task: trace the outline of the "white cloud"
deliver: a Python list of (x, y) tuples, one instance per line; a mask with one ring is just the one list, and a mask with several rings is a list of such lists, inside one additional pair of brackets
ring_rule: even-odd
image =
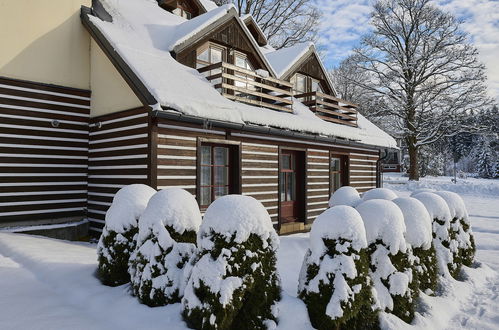
[[(488, 82), (490, 94), (499, 101), (499, 1), (491, 0), (435, 0), (435, 3), (464, 21), (463, 30), (469, 33), (473, 42), (480, 52), (480, 59), (487, 67)], [(368, 0), (315, 0), (323, 14), (323, 19), (321, 24), (319, 44), (326, 49), (327, 63), (337, 63), (350, 54), (352, 49), (359, 42), (360, 36), (370, 31), (369, 18), (372, 1)]]

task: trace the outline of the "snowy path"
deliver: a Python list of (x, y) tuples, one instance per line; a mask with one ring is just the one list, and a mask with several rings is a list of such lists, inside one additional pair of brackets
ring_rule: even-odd
[[(489, 198), (463, 195), (471, 220), (477, 243), (477, 260), (487, 264), (499, 274), (499, 198)], [(484, 289), (474, 293), (462, 307), (461, 311), (451, 322), (449, 329), (499, 329), (499, 278), (497, 278), (490, 280)]]

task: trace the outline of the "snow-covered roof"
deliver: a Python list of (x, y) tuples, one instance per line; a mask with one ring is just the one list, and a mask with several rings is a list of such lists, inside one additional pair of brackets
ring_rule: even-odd
[(207, 0), (197, 0), (204, 8), (207, 12), (208, 12), (214, 9), (218, 8), (218, 7), (213, 1)]
[(270, 62), (279, 78), (286, 78), (289, 74), (293, 67), (297, 65), (301, 61), (305, 59), (313, 53), (316, 57), (326, 78), (327, 82), (336, 95), (337, 94), (334, 85), (317, 53), (315, 46), (312, 42), (305, 42), (303, 43), (299, 43), (290, 47), (280, 49), (271, 51), (262, 51)]
[[(296, 100), (293, 105), (293, 113), (286, 113), (235, 102), (225, 98), (196, 70), (183, 65), (175, 60), (170, 53), (172, 46), (192, 37), (217, 21), (234, 13), (235, 9), (230, 5), (219, 7), (188, 21), (160, 8), (155, 0), (100, 0), (112, 18), (112, 22), (103, 21), (97, 17), (89, 15), (90, 23), (98, 29), (137, 78), (155, 98), (157, 104), (149, 104), (156, 110), (168, 109), (186, 115), (237, 124), (249, 124), (346, 139), (369, 145), (384, 147), (397, 148), (396, 141), (390, 136), (359, 114), (358, 119), (358, 128), (324, 121), (316, 116), (305, 106)], [(236, 15), (235, 17), (243, 27), (243, 23)]]
[(257, 31), (262, 38), (265, 44), (266, 45), (268, 41), (267, 37), (263, 31), (260, 26), (256, 21), (254, 17), (250, 14), (245, 14), (240, 17), (242, 21), (246, 24), (251, 23), (252, 27), (253, 25)]
[(312, 42), (307, 42), (303, 43), (299, 43), (290, 47), (277, 50), (271, 52), (267, 52), (265, 55), (277, 73), (278, 77), (282, 77), (295, 63), (309, 52), (314, 46)]

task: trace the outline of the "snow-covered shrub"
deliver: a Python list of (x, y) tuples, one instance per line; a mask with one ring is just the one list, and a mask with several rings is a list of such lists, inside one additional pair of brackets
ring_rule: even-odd
[(97, 274), (103, 284), (113, 286), (121, 285), (130, 282), (130, 277), (128, 273), (128, 262), (131, 254), (135, 250), (136, 244), (134, 237), (138, 231), (138, 220), (146, 207), (150, 197), (156, 193), (154, 189), (146, 185), (140, 184), (133, 184), (124, 187), (115, 194), (113, 201), (105, 216), (105, 225), (97, 246), (98, 264)]
[(180, 302), (183, 292), (189, 267), (185, 267), (196, 250), (194, 238), (201, 223), (201, 214), (195, 198), (188, 192), (180, 188), (168, 188), (158, 192), (152, 197), (139, 221), (139, 230), (137, 238), (137, 246), (129, 261), (129, 270), (133, 294), (138, 297), (140, 302), (152, 307), (165, 305), (171, 303)]
[(365, 229), (361, 216), (353, 207), (340, 205), (330, 208), (317, 217), (312, 226), (310, 237), (310, 247), (305, 256), (300, 275), (298, 291), (300, 297), (306, 304), (312, 325), (318, 329), (335, 329), (339, 328), (352, 329), (358, 323), (363, 323), (365, 328), (377, 324), (377, 311), (372, 309), (374, 303), (371, 293), (371, 285), (369, 275), (369, 261), (367, 253), (367, 245)]
[(458, 241), (452, 238), (450, 232), (451, 214), (448, 206), (444, 199), (435, 193), (429, 192), (423, 192), (412, 196), (422, 202), (426, 208), (432, 219), (433, 243), (436, 251), (439, 273), (444, 276), (450, 273), (454, 278), (458, 273), (460, 267), (456, 264), (454, 260), (458, 253)]
[(183, 303), (183, 317), (189, 327), (196, 329), (259, 329), (275, 326), (277, 315), (276, 303), (280, 298), (280, 281), (276, 268), (276, 253), (278, 246), (278, 237), (272, 225), (270, 217), (263, 205), (251, 196), (227, 195), (216, 200), (207, 209), (197, 237), (198, 251), (197, 256), (192, 262), (192, 271), (184, 293)]
[(476, 250), (475, 242), (466, 208), (464, 202), (460, 196), (453, 192), (445, 191), (435, 192), (445, 200), (449, 208), (451, 215), (450, 236), (452, 240), (458, 240), (458, 253), (456, 263), (459, 264), (463, 264), (469, 267), (473, 263)]
[(435, 249), (433, 245), (432, 230), (432, 220), (423, 203), (414, 198), (408, 197), (403, 197), (392, 200), (399, 207), (403, 214), (406, 227), (406, 242), (410, 245), (407, 247), (412, 249), (412, 255), (414, 256), (413, 265), (413, 270), (414, 280), (419, 284), (419, 288), (424, 292), (428, 290), (435, 292), (437, 285), (438, 276), (437, 259)]
[(413, 197), (418, 194), (424, 192), (435, 192), (435, 190), (430, 188), (421, 188), (416, 190), (411, 193), (410, 197)]
[(363, 194), (362, 199), (364, 201), (375, 199), (390, 200), (392, 200), (398, 197), (393, 191), (387, 188), (375, 188), (367, 191)]
[(339, 205), (345, 205), (354, 207), (359, 204), (362, 200), (357, 190), (349, 185), (341, 187), (333, 193), (329, 201), (329, 207), (333, 207)]
[(419, 292), (417, 282), (413, 280), (412, 267), (411, 262), (413, 258), (408, 248), (404, 237), (406, 229), (402, 212), (396, 204), (391, 201), (378, 199), (364, 201), (356, 209), (361, 215), (365, 226), (370, 260), (370, 276), (373, 282), (376, 300), (380, 309), (392, 313), (407, 322), (411, 322), (414, 316), (415, 300)]

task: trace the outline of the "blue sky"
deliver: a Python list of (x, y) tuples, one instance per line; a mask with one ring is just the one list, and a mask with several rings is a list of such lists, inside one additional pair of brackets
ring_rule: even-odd
[[(435, 4), (459, 18), (464, 19), (463, 30), (469, 33), (472, 40), (480, 52), (480, 60), (487, 66), (488, 83), (490, 94), (499, 101), (499, 0), (434, 0)], [(369, 31), (369, 14), (371, 10), (372, 0), (315, 0), (323, 14), (319, 43), (326, 51), (326, 66), (331, 67), (336, 65), (349, 54), (353, 47), (359, 43), (360, 36)]]

